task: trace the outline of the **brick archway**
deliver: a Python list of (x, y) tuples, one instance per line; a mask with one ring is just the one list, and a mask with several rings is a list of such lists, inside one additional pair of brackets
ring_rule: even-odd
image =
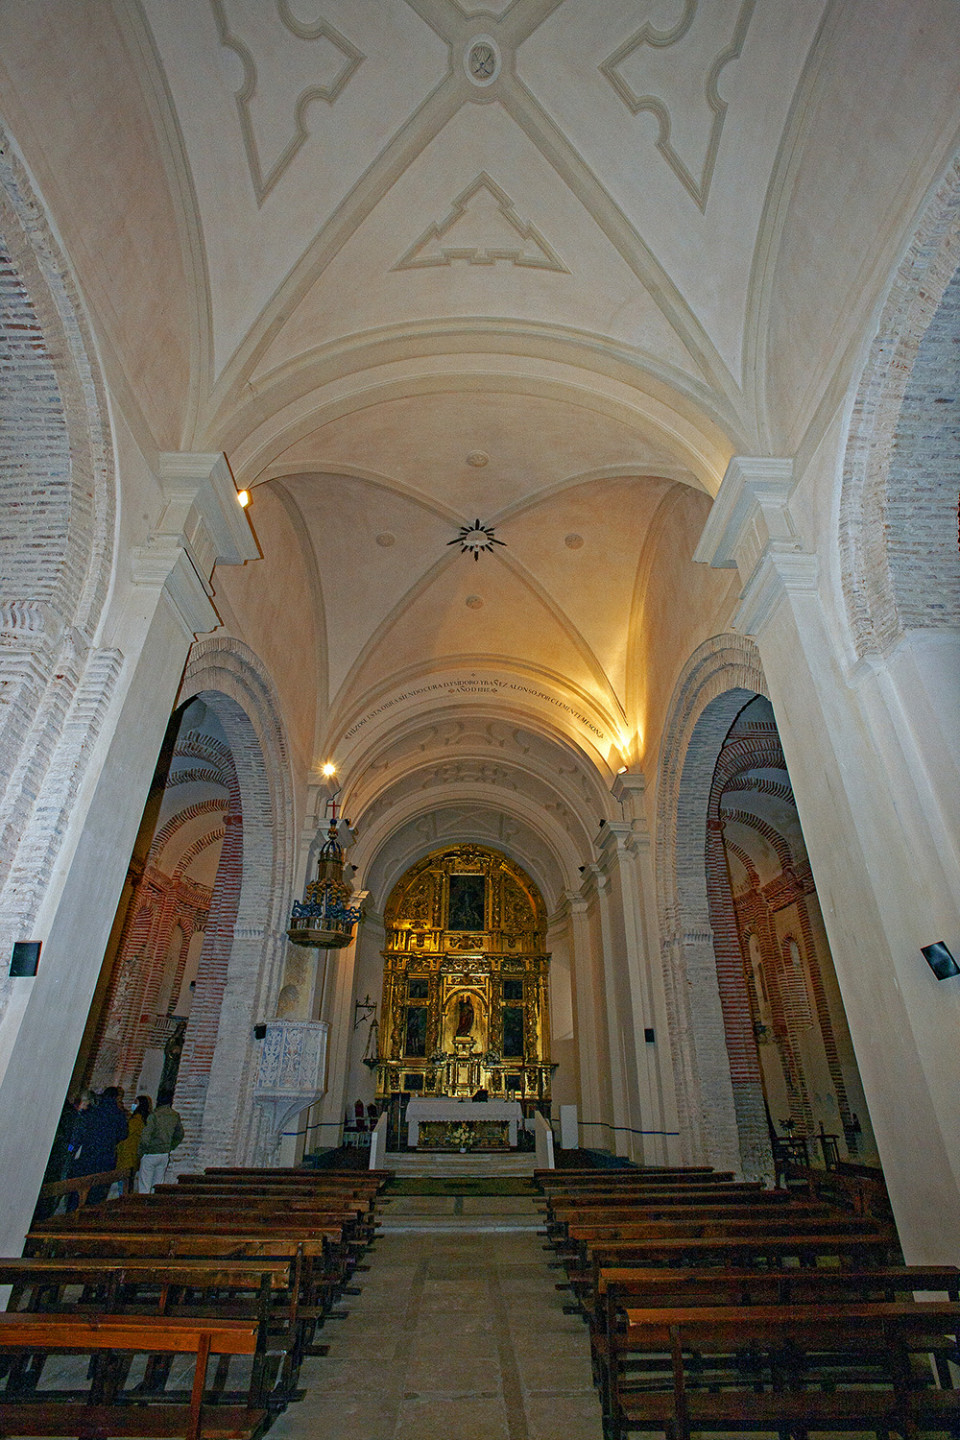
[(737, 976), (731, 973), (726, 948), (712, 926), (708, 877), (718, 849), (707, 830), (716, 763), (735, 716), (754, 695), (767, 693), (758, 653), (749, 638), (727, 633), (704, 642), (689, 660), (677, 681), (668, 714), (658, 770), (657, 799), (657, 868), (661, 955), (684, 1162), (705, 1162), (753, 1176), (767, 1176), (771, 1165), (759, 1071), (732, 1064), (724, 1013), (733, 1014)]
[[(0, 564), (5, 578), (0, 609), (0, 685), (4, 693), (0, 755), (0, 949), (32, 930), (121, 667), (123, 657), (94, 643), (112, 575), (116, 489), (104, 384), (79, 294), (43, 206), (9, 137), (0, 129), (0, 404)], [(9, 994), (9, 980), (0, 979), (0, 1014)]]
[(257, 1053), (253, 1040), (253, 1024), (276, 1012), (286, 949), (285, 925), (292, 894), (294, 863), (292, 784), (286, 739), (276, 696), (266, 670), (249, 648), (232, 639), (218, 638), (196, 643), (190, 655), (178, 703), (197, 697), (214, 712), (226, 737), (236, 778), (225, 818), (225, 832), (205, 942), (192, 1019), (186, 1037), (176, 1099), (188, 1134), (177, 1160), (180, 1170), (218, 1163), (264, 1163), (264, 1142), (253, 1099)]
[(957, 418), (960, 408), (956, 390), (956, 348), (960, 330), (960, 156), (948, 168), (929, 203), (894, 276), (862, 372), (853, 407), (843, 469), (839, 524), (841, 579), (852, 643), (858, 657), (887, 650), (905, 629), (960, 624), (960, 567), (957, 562), (956, 511)]

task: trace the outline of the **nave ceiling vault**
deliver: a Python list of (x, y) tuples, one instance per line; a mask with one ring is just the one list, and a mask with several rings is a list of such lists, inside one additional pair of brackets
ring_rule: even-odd
[[(60, 209), (102, 336), (107, 371), (145, 454), (157, 448), (223, 452), (253, 500), (249, 513), (266, 561), (247, 576), (218, 575), (215, 598), (226, 629), (243, 634), (249, 596), (289, 569), (289, 590), (258, 602), (265, 635), (296, 614), (300, 711), (293, 744), (315, 771), (331, 755), (346, 764), (347, 789), (365, 788), (363, 766), (440, 704), (472, 723), (492, 710), (508, 723), (572, 745), (610, 805), (612, 777), (625, 765), (639, 769), (662, 724), (683, 650), (706, 636), (676, 632), (677, 659), (662, 657), (676, 614), (721, 606), (735, 577), (702, 574), (688, 561), (731, 454), (781, 453), (789, 422), (803, 439), (800, 402), (791, 395), (781, 426), (768, 408), (809, 334), (822, 336), (822, 364), (810, 364), (793, 392), (802, 397), (810, 447), (830, 418), (826, 398), (852, 359), (838, 316), (816, 313), (817, 277), (807, 289), (808, 318), (791, 330), (786, 307), (794, 275), (781, 267), (810, 227), (810, 213), (794, 213), (813, 169), (827, 230), (843, 212), (848, 159), (866, 125), (842, 96), (865, 41), (834, 0), (121, 0), (89, 11), (53, 3), (6, 16), (0, 78), (8, 119), (30, 112), (32, 159)], [(111, 219), (64, 189), (71, 145), (90, 144), (81, 119), (88, 93), (97, 95), (96, 133), (112, 134)], [(917, 196), (906, 185), (869, 232), (878, 268)], [(832, 261), (838, 282), (861, 274), (866, 237), (852, 229)], [(488, 526), (498, 545), (475, 560), (449, 544), (465, 525)], [(877, 93), (889, 96), (897, 80), (894, 56), (880, 81), (879, 56), (870, 49)], [(913, 23), (889, 0), (876, 30)], [(23, 78), (42, 55), (31, 112)], [(768, 348), (766, 335), (791, 333), (791, 345)], [(930, 87), (950, 88), (931, 58)], [(423, 763), (442, 764), (442, 744)]]

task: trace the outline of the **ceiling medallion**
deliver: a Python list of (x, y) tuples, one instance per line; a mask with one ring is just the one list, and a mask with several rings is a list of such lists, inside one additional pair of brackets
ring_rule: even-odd
[(390, 548), (395, 542), (396, 537), (391, 532), (384, 532), (376, 535), (376, 544), (382, 548)]
[(475, 450), (467, 454), (466, 459), (466, 463), (472, 467), (477, 468), (484, 468), (489, 462), (489, 455), (485, 452), (481, 450)]
[(482, 597), (472, 594), (466, 598), (465, 603), (467, 607), (475, 610), (483, 607), (484, 601)]
[(501, 65), (500, 49), (491, 35), (477, 35), (469, 42), (464, 53), (464, 67), (468, 78), (475, 86), (486, 87), (492, 84), (499, 76)]
[(448, 545), (460, 544), (462, 553), (472, 554), (475, 561), (479, 559), (479, 553), (483, 550), (492, 551), (494, 545), (505, 546), (506, 542), (495, 538), (493, 527), (482, 525), (478, 517), (473, 524), (466, 524), (460, 527), (459, 533), (454, 539), (447, 542)]
[(581, 548), (584, 542), (582, 536), (574, 532), (572, 532), (566, 535), (564, 542), (567, 548), (573, 550)]

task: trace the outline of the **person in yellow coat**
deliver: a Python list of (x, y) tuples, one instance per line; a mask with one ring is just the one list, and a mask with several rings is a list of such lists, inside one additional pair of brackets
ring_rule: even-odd
[[(139, 1165), (138, 1145), (145, 1123), (150, 1114), (152, 1106), (150, 1098), (145, 1095), (139, 1095), (129, 1121), (127, 1137), (117, 1146), (116, 1159), (116, 1169), (135, 1170)], [(132, 1181), (136, 1189), (136, 1176)]]

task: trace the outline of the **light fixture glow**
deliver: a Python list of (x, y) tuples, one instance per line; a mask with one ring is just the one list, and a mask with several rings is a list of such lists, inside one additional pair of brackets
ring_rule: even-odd
[(334, 763), (330, 762), (326, 762), (322, 767), (322, 774), (328, 778), (336, 774), (336, 767)]
[(246, 508), (250, 502), (250, 495), (248, 490), (245, 489), (238, 492), (238, 502), (242, 508)]
[(628, 772), (628, 765), (623, 765), (617, 771), (618, 775), (624, 774)]

